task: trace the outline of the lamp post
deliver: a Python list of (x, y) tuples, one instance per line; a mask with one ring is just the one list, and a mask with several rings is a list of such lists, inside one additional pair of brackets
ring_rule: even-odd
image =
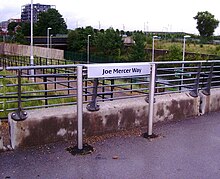
[(51, 33), (50, 37), (50, 41), (49, 39), (50, 45), (49, 44), (50, 51), (50, 58), (52, 58), (51, 55), (52, 42), (52, 39), (53, 35)]
[(50, 42), (49, 48), (52, 48), (52, 39), (53, 35), (51, 33), (50, 38), (49, 42)]
[(90, 46), (89, 39), (91, 36), (92, 35), (88, 35), (87, 38), (87, 63), (88, 65), (90, 60), (89, 59), (89, 54)]
[(186, 35), (185, 34), (183, 41), (183, 59), (182, 59), (184, 62), (185, 58), (185, 48), (186, 38), (190, 38), (192, 36)]
[(158, 39), (158, 36), (153, 36), (152, 41), (153, 39), (152, 44), (152, 62), (154, 62), (154, 41), (157, 37)]
[[(34, 66), (34, 62), (33, 49), (33, 0), (31, 0), (31, 36), (30, 51), (30, 65), (33, 66)], [(31, 76), (33, 76), (34, 76), (34, 71), (32, 68), (30, 72)], [(34, 79), (31, 77), (32, 81)]]
[(48, 51), (49, 51), (50, 43), (50, 30), (53, 28), (49, 27), (47, 29), (47, 58), (49, 58), (49, 54), (50, 55)]
[[(182, 61), (184, 62), (185, 61), (185, 48), (186, 38), (190, 38), (192, 36), (186, 35), (185, 34), (183, 41), (183, 50)], [(182, 69), (181, 82), (181, 88), (183, 84), (183, 77), (184, 67), (184, 63), (183, 64), (182, 62)]]
[(47, 48), (49, 48), (50, 41), (49, 43), (50, 39), (49, 38), (50, 34), (49, 34), (51, 29), (53, 28), (49, 27), (47, 29)]

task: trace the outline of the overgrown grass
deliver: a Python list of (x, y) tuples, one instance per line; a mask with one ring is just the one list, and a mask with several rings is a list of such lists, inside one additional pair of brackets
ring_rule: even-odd
[[(215, 55), (219, 55), (220, 57), (220, 45), (208, 44), (198, 44), (190, 42), (186, 42), (186, 52), (190, 52), (198, 54), (202, 54)], [(182, 49), (183, 47), (183, 43), (179, 42), (175, 42), (161, 41), (159, 40), (155, 42), (155, 48), (160, 49), (170, 49), (171, 46), (174, 45)]]
[[(65, 98), (60, 96), (65, 95), (63, 92), (47, 92), (47, 97), (43, 97), (45, 96), (45, 92), (40, 92), (38, 91), (44, 90), (44, 85), (31, 84), (31, 82), (27, 79), (23, 79), (21, 80), (22, 88), (21, 86), (22, 96), (22, 107), (42, 106), (43, 105), (62, 104), (67, 103), (76, 102), (76, 98), (72, 97)], [(4, 97), (0, 99), (0, 117), (6, 117), (9, 111), (7, 110), (12, 109), (16, 109), (18, 106), (18, 101), (17, 103), (18, 95), (18, 89), (17, 85), (19, 80), (15, 77), (11, 77), (16, 75), (5, 71), (1, 71), (0, 74), (0, 96)], [(40, 97), (41, 99), (38, 98)]]

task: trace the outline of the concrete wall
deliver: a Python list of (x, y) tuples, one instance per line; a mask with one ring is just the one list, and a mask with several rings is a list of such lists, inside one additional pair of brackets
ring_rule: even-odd
[(210, 93), (212, 94), (208, 96), (207, 96), (202, 93), (200, 93), (200, 114), (202, 115), (207, 113), (212, 112), (220, 111), (220, 89), (218, 88), (214, 89), (211, 89)]
[[(37, 145), (64, 140), (76, 140), (77, 132), (77, 125), (76, 106), (68, 106), (66, 107), (52, 108), (27, 111), (28, 115), (27, 120), (20, 122), (16, 122), (10, 119), (9, 118), (12, 148), (16, 148)], [(125, 129), (131, 129), (137, 127), (147, 126), (148, 120), (148, 104), (144, 98), (137, 98), (133, 99), (129, 99), (112, 101), (100, 103), (100, 110), (96, 112), (88, 112), (84, 105), (83, 124), (83, 131), (85, 136), (100, 135), (107, 133)], [(180, 94), (172, 94), (156, 96), (154, 115), (154, 122), (164, 121), (179, 120), (199, 115), (199, 105), (200, 103), (199, 98), (194, 98), (185, 93)]]
[[(9, 55), (27, 56), (30, 56), (30, 46), (24, 45), (13, 44), (5, 43), (0, 43), (0, 54)], [(34, 46), (33, 49), (34, 56), (46, 58), (60, 59), (64, 59), (64, 52), (63, 50), (53, 49), (49, 49), (47, 48)]]

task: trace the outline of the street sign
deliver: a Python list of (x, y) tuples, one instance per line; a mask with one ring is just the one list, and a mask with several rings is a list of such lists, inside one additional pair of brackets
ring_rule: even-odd
[(110, 77), (114, 77), (133, 76), (150, 74), (150, 64), (146, 62), (138, 62), (136, 63), (117, 63), (99, 64), (90, 64), (86, 65), (88, 69), (88, 78), (98, 78)]

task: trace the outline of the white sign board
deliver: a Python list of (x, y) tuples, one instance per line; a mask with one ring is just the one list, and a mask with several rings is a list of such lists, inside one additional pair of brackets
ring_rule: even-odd
[(138, 62), (136, 63), (116, 63), (98, 64), (90, 64), (86, 65), (88, 69), (88, 78), (98, 78), (111, 77), (115, 77), (130, 76), (143, 75), (150, 74), (150, 64), (146, 62)]

